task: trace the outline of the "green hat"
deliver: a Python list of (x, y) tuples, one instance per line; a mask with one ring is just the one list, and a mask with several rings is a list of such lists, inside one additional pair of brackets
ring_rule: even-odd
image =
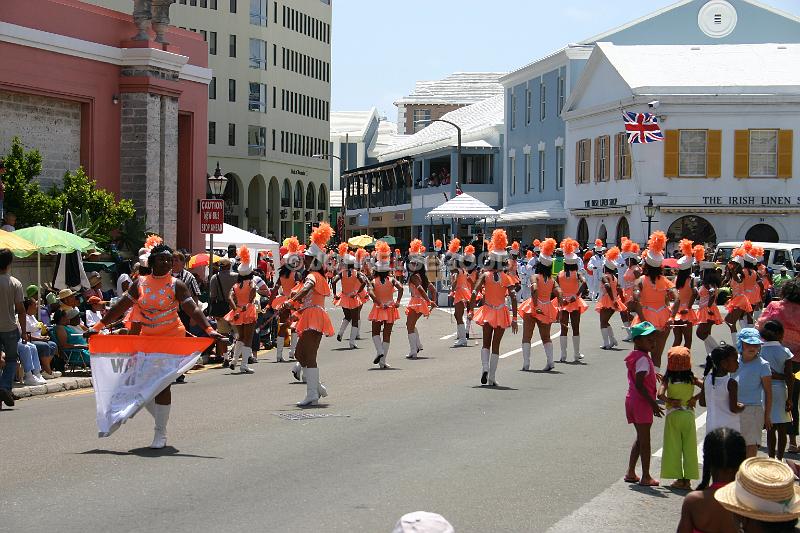
[(630, 338), (634, 339), (641, 336), (646, 336), (652, 334), (658, 330), (649, 322), (645, 321), (635, 325), (631, 327), (630, 332)]
[(39, 291), (39, 287), (36, 285), (29, 285), (25, 290), (26, 296), (31, 298), (37, 295)]
[(52, 305), (58, 302), (58, 301), (55, 294), (51, 292), (46, 295), (46, 300), (47, 304)]

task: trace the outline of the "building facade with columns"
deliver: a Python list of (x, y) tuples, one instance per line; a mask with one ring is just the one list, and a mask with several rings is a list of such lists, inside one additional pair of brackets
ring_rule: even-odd
[[(208, 65), (214, 72), (208, 88), (207, 169), (212, 173), (217, 161), (229, 181), (224, 197), (226, 201), (226, 222), (276, 240), (294, 234), (303, 239), (312, 223), (328, 219), (329, 199), (329, 163), (311, 156), (328, 152), (331, 83), (331, 2), (327, 0), (177, 0), (171, 8), (171, 23), (194, 33), (208, 43)], [(131, 10), (131, 0), (87, 0), (125, 13)]]
[[(565, 107), (567, 180), (566, 184), (567, 232), (585, 242), (598, 238), (617, 245), (624, 235), (642, 244), (648, 239), (648, 226), (666, 232), (671, 252), (684, 237), (710, 246), (725, 241), (797, 242), (800, 229), (800, 178), (795, 154), (800, 153), (800, 136), (796, 132), (800, 119), (800, 75), (793, 66), (800, 63), (800, 44), (681, 45), (677, 46), (620, 46), (599, 42)], [(622, 112), (653, 113), (659, 118), (665, 141), (645, 144), (628, 144)], [(652, 201), (656, 211), (649, 224), (645, 207)]]
[(166, 29), (168, 45), (148, 40), (132, 41), (138, 31), (130, 14), (124, 14), (75, 0), (8, 0), (3, 2), (0, 18), (0, 145), (9, 147), (12, 136), (19, 136), (28, 149), (39, 148), (44, 160), (43, 185), (59, 183), (65, 171), (82, 166), (99, 186), (134, 202), (138, 212), (147, 216), (148, 227), (162, 235), (170, 245), (195, 249), (204, 247), (196, 204), (206, 191), (206, 159), (207, 91), (212, 75), (207, 66), (207, 46), (199, 36), (173, 27)]

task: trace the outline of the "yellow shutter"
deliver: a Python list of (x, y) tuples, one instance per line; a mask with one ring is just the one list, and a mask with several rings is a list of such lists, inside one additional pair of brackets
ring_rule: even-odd
[(624, 170), (620, 168), (619, 161), (619, 156), (621, 147), (620, 140), (620, 134), (616, 134), (614, 137), (614, 175), (615, 179), (619, 179), (622, 177), (621, 172)]
[(749, 178), (749, 160), (750, 138), (750, 134), (749, 130), (735, 130), (734, 139), (734, 178)]
[(581, 141), (576, 141), (575, 162), (575, 182), (576, 184), (580, 183), (580, 155)]
[(793, 130), (780, 130), (778, 136), (778, 157), (777, 178), (792, 178), (793, 162)]
[(610, 162), (611, 157), (610, 153), (611, 141), (611, 137), (607, 135), (605, 137), (605, 170), (604, 174), (607, 181), (610, 181), (611, 177), (611, 160)]
[(664, 177), (677, 177), (679, 174), (679, 130), (665, 130), (664, 155)]
[(707, 134), (707, 147), (706, 160), (707, 178), (721, 178), (721, 145), (722, 141), (721, 136), (721, 130), (709, 130)]

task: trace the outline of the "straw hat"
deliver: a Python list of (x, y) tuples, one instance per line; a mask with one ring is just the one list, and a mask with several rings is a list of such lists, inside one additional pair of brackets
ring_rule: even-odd
[(800, 517), (800, 488), (795, 483), (794, 473), (789, 466), (777, 460), (761, 457), (754, 457), (745, 460), (738, 470), (735, 481), (716, 491), (715, 498), (724, 508), (738, 515), (764, 522), (784, 522)]
[(60, 301), (70, 296), (77, 294), (76, 292), (69, 288), (64, 288), (66, 289), (62, 289), (58, 292), (57, 297)]

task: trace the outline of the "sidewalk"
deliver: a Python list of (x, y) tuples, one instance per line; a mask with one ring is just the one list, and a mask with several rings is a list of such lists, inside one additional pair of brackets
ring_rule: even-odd
[(45, 384), (32, 386), (27, 386), (17, 383), (15, 383), (12, 389), (12, 394), (15, 399), (27, 398), (29, 397), (55, 393), (83, 388), (92, 387), (91, 375), (87, 372), (72, 373), (68, 376), (64, 376), (50, 380)]

